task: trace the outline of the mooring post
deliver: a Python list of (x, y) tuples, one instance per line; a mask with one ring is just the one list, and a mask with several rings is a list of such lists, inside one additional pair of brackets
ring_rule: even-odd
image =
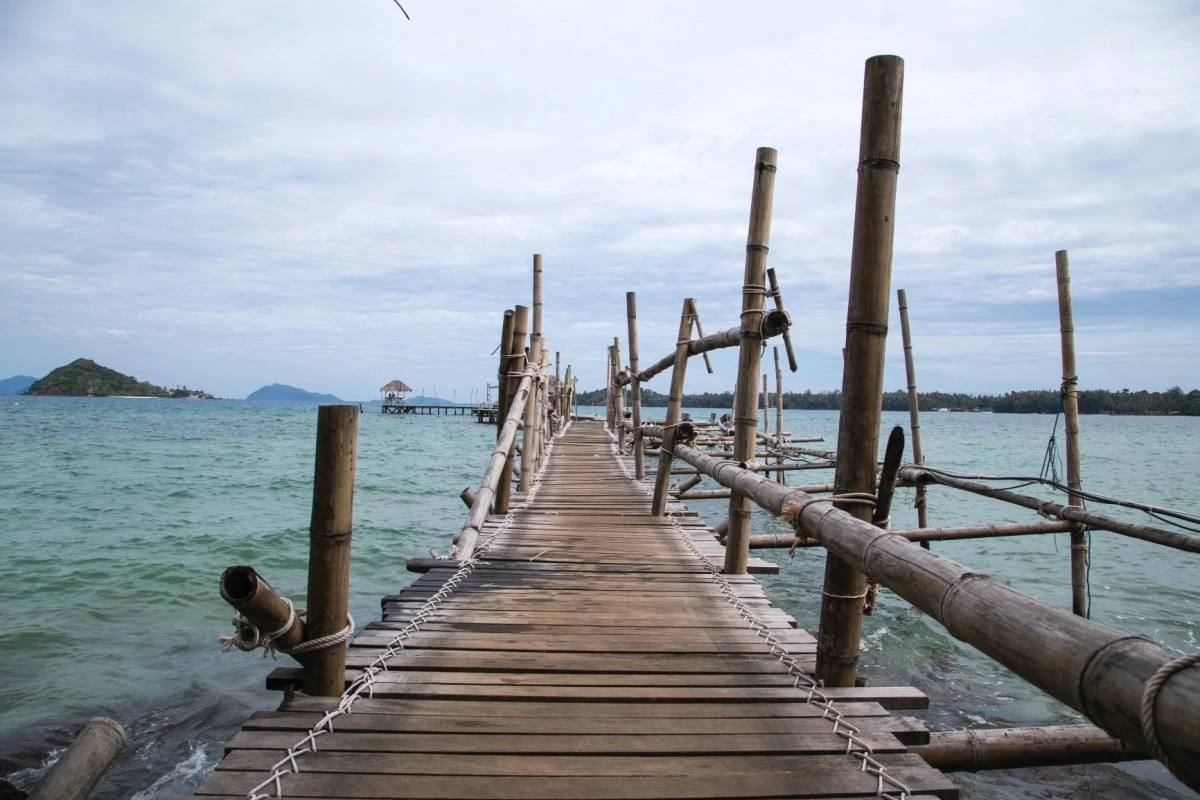
[(126, 734), (122, 726), (114, 720), (106, 717), (95, 717), (88, 722), (65, 752), (55, 763), (29, 795), (29, 800), (86, 800), (109, 766), (125, 745)]
[[(836, 495), (867, 493), (874, 496), (890, 289), (896, 189), (898, 175), (903, 72), (903, 60), (895, 56), (876, 56), (866, 61), (857, 191), (846, 334), (845, 356), (835, 478)], [(866, 584), (865, 576), (836, 556), (828, 552), (818, 638), (816, 674), (827, 686), (846, 687), (855, 685)], [(870, 504), (841, 502), (834, 505), (869, 523), (873, 516)]]
[[(510, 410), (527, 362), (525, 343), (529, 312), (529, 308), (518, 305), (514, 310), (511, 339), (501, 347), (509, 355), (503, 381), (506, 385), (504, 409), (498, 409), (498, 440)], [(493, 507), (494, 512), (502, 514), (508, 511), (511, 493), (514, 465), (515, 441), (514, 437), (498, 482)]]
[[(760, 147), (756, 154), (746, 250), (740, 331), (739, 364), (733, 410), (734, 434), (734, 461), (753, 462), (757, 447), (757, 377), (760, 371), (763, 335), (761, 330), (766, 289), (766, 266), (770, 235), (773, 194), (778, 153), (773, 148)], [(728, 574), (746, 573), (748, 563), (751, 510), (751, 501), (744, 495), (734, 490), (730, 498), (728, 515), (730, 523), (726, 541), (724, 572)]]
[[(318, 411), (318, 418), (313, 497), (310, 531), (310, 550), (307, 599), (306, 637), (309, 641), (339, 633), (347, 626), (354, 480), (359, 409), (357, 405), (321, 405)], [(306, 655), (303, 664), (303, 691), (312, 696), (338, 697), (342, 694), (345, 684), (345, 660), (346, 646), (344, 642)]]
[(613, 340), (614, 378), (613, 382), (614, 400), (614, 413), (616, 428), (616, 433), (619, 452), (624, 453), (626, 436), (625, 427), (625, 415), (624, 388), (617, 379), (622, 371), (619, 338), (614, 335)]
[(681, 415), (682, 398), (689, 352), (689, 345), (693, 321), (694, 300), (686, 298), (683, 302), (678, 332), (674, 366), (671, 379), (670, 390), (657, 471), (651, 510), (652, 516), (663, 516), (666, 508), (670, 470), (677, 429)]
[[(776, 446), (779, 450), (776, 460), (779, 465), (785, 461), (782, 450), (783, 444), (783, 377), (780, 365), (779, 348), (774, 345), (773, 350), (774, 365), (776, 380)], [(781, 484), (785, 483), (785, 471), (781, 469), (776, 472), (777, 482)]]
[[(920, 415), (911, 334), (905, 290), (900, 288), (897, 292), (901, 325), (909, 404), (910, 427), (914, 464), (923, 465), (924, 461), (920, 430)], [(921, 483), (916, 486), (915, 503), (918, 519), (918, 527), (923, 528), (927, 527), (927, 487)], [(928, 541), (921, 541), (921, 546), (926, 549), (931, 549)]]
[(636, 293), (631, 291), (626, 293), (627, 309), (627, 323), (630, 354), (629, 361), (631, 380), (631, 396), (633, 436), (632, 447), (636, 478), (639, 482), (645, 478), (644, 445), (641, 427), (641, 403), (640, 380), (638, 373), (639, 363), (637, 332)]
[(541, 371), (542, 353), (542, 340), (540, 336), (532, 336), (528, 362), (530, 366), (535, 372), (534, 382), (525, 398), (525, 404), (519, 485), (519, 491), (525, 493), (529, 491), (536, 470), (537, 424), (537, 374)]
[[(1062, 370), (1061, 396), (1066, 428), (1066, 465), (1068, 492), (1068, 506), (1084, 507), (1083, 498), (1077, 493), (1081, 488), (1081, 457), (1079, 437), (1078, 378), (1076, 365), (1068, 254), (1065, 249), (1055, 253), (1059, 309)], [(1070, 534), (1072, 608), (1075, 615), (1089, 617), (1088, 579), (1089, 553), (1087, 532), (1080, 526)]]

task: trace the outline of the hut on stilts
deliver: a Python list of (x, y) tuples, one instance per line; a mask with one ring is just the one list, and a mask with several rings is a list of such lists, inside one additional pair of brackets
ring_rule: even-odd
[(383, 413), (402, 413), (406, 403), (405, 394), (414, 390), (399, 379), (394, 379), (380, 388)]

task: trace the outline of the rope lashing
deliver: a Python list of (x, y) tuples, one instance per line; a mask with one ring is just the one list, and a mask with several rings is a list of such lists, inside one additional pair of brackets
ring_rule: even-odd
[(780, 516), (781, 520), (791, 526), (797, 537), (802, 540), (816, 540), (802, 530), (800, 517), (804, 509), (815, 503), (833, 503), (835, 507), (847, 505), (857, 505), (874, 508), (876, 501), (874, 494), (866, 492), (850, 492), (834, 495), (830, 497), (810, 497), (797, 501), (789, 501), (783, 506)]
[(236, 632), (231, 636), (218, 636), (218, 641), (223, 652), (228, 652), (234, 647), (245, 652), (249, 652), (262, 647), (264, 659), (268, 655), (277, 660), (279, 652), (291, 655), (313, 652), (330, 648), (348, 641), (355, 628), (353, 617), (347, 613), (347, 626), (335, 633), (302, 642), (290, 648), (285, 648), (275, 644), (277, 640), (291, 630), (297, 619), (306, 615), (306, 609), (296, 609), (291, 600), (283, 596), (282, 600), (287, 604), (289, 612), (287, 622), (276, 631), (264, 633), (248, 619), (239, 612), (234, 615), (232, 622)]
[(1189, 655), (1182, 656), (1166, 663), (1159, 668), (1147, 683), (1142, 696), (1140, 713), (1143, 735), (1151, 755), (1159, 761), (1179, 780), (1194, 790), (1200, 791), (1200, 784), (1184, 775), (1182, 771), (1166, 753), (1158, 736), (1155, 715), (1155, 706), (1159, 692), (1168, 679), (1177, 673), (1189, 667), (1200, 664), (1200, 651)]

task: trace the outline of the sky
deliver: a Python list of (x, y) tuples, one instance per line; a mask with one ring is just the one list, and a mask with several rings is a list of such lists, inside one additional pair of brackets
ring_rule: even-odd
[[(625, 292), (637, 292), (641, 361), (648, 364), (672, 351), (683, 297), (695, 297), (706, 333), (738, 325), (755, 150), (766, 145), (779, 151), (769, 257), (791, 315), (800, 370), (783, 378), (786, 392), (840, 388), (865, 59), (879, 53), (904, 57), (905, 82), (886, 387), (906, 386), (894, 289), (906, 289), (920, 389), (980, 393), (1058, 386), (1061, 379), (1054, 252), (1070, 251), (1080, 386), (1086, 388), (1200, 389), (1200, 8), (1189, 2), (782, 2), (494, 0), (402, 0), (409, 21), (392, 0), (210, 2), (15, 0), (0, 7), (0, 375), (42, 375), (81, 356), (163, 386), (185, 385), (235, 399), (276, 381), (353, 400), (376, 399), (380, 385), (398, 377), (422, 393), (464, 402), (481, 399), (495, 379), (503, 310), (531, 302), (532, 253), (543, 253), (545, 343), (589, 390), (603, 386), (607, 346), (618, 336), (627, 362)], [(727, 391), (736, 378), (736, 352), (714, 358), (715, 374), (689, 369), (687, 391)], [(668, 372), (647, 385), (666, 393)]]

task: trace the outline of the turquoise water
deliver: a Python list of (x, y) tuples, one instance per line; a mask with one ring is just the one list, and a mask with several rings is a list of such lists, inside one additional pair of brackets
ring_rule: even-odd
[[(116, 717), (129, 731), (130, 742), (94, 796), (152, 798), (187, 792), (217, 763), (223, 743), (251, 710), (274, 707), (279, 697), (262, 689), (263, 676), (275, 665), (255, 655), (219, 652), (215, 636), (229, 632), (230, 610), (216, 592), (219, 574), (230, 564), (252, 564), (285, 594), (303, 605), (317, 408), (309, 404), (101, 399), (3, 398), (0, 408), (0, 601), (5, 612), (0, 631), (0, 773), (27, 787), (86, 717), (101, 713)], [(378, 600), (416, 577), (404, 570), (405, 558), (445, 549), (466, 516), (458, 492), (478, 482), (490, 452), (495, 430), (468, 417), (383, 416), (370, 404), (360, 421), (350, 608), (360, 625), (378, 617)], [(1073, 722), (1075, 715), (952, 638), (886, 591), (864, 630), (864, 674), (874, 682), (915, 684), (934, 698), (926, 718), (935, 728)], [(1200, 648), (1200, 596), (1194, 556), (1107, 534), (1094, 534), (1091, 577), (1094, 619), (1188, 653)], [(1084, 487), (1094, 490), (1195, 511), (1191, 493), (1200, 463), (1200, 418), (1083, 418)], [(931, 413), (922, 420), (927, 461), (941, 468), (996, 474), (1037, 474), (1053, 417)], [(1072, 797), (1178, 797), (1157, 765), (1122, 765), (960, 777), (971, 798)], [(1022, 591), (1063, 607), (1070, 605), (1066, 536), (1039, 536), (940, 544), (934, 550), (993, 575)], [(813, 630), (824, 555), (809, 549), (789, 558), (784, 551), (769, 552), (783, 570), (764, 581), (777, 602)], [(932, 524), (1027, 520), (1033, 513), (934, 488), (929, 503)], [(836, 412), (788, 412), (785, 425), (793, 434), (836, 440)], [(910, 489), (900, 491), (892, 513), (895, 526), (916, 525)], [(710, 522), (725, 516), (724, 500), (693, 503)], [(782, 530), (767, 514), (756, 517), (755, 532)], [(907, 423), (907, 414), (885, 414), (885, 426)]]

